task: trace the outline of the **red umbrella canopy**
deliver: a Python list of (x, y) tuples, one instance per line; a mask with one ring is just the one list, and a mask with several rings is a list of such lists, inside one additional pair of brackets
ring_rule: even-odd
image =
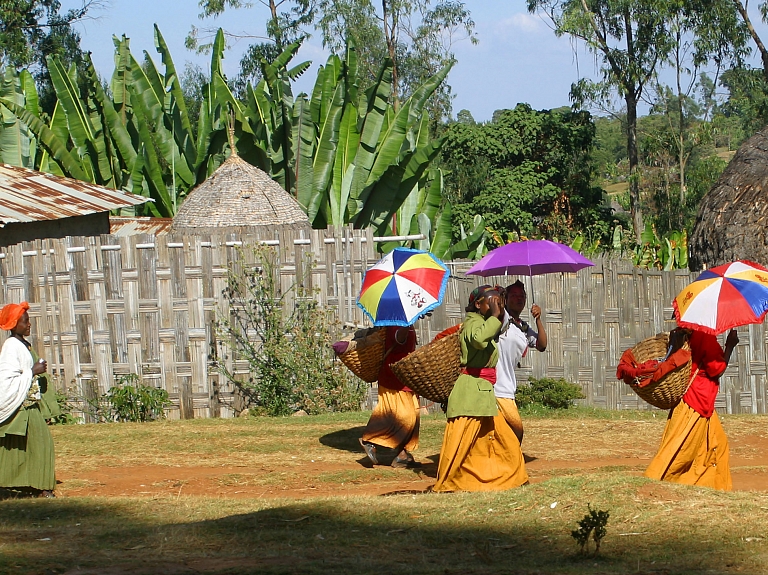
[(721, 265), (702, 272), (697, 279), (680, 292), (674, 300), (673, 305), (678, 325), (717, 335), (732, 328), (753, 323), (761, 323), (768, 312), (768, 269), (755, 263), (744, 260)]

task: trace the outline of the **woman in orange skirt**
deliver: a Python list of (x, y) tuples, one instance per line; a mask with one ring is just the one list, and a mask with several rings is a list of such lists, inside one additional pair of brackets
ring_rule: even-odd
[(378, 402), (371, 415), (360, 442), (367, 456), (374, 465), (379, 464), (379, 454), (376, 448), (386, 448), (394, 450), (397, 455), (391, 463), (392, 467), (403, 468), (417, 465), (411, 452), (418, 448), (420, 418), (418, 396), (398, 379), (391, 369), (391, 365), (415, 350), (417, 341), (414, 326), (402, 327), (390, 326), (386, 328), (385, 350), (389, 350), (380, 369), (378, 381)]
[(498, 292), (487, 286), (480, 286), (470, 294), (468, 312), (460, 333), (463, 373), (459, 377), (449, 397), (446, 414), (448, 418), (439, 460), (437, 482), (431, 489), (436, 492), (505, 490), (519, 486), (528, 481), (520, 444), (513, 431), (498, 412), (493, 387), (496, 377), (495, 368), (498, 354), (496, 345), (503, 315), (503, 306)]
[(684, 484), (708, 487), (727, 491), (733, 489), (729, 465), (729, 447), (726, 435), (713, 406), (719, 389), (719, 379), (726, 368), (732, 352), (739, 340), (735, 330), (731, 330), (726, 338), (725, 350), (721, 348), (715, 336), (699, 331), (693, 331), (689, 341), (691, 350), (693, 378), (690, 387), (676, 407), (670, 411), (659, 450), (644, 474), (649, 478)]

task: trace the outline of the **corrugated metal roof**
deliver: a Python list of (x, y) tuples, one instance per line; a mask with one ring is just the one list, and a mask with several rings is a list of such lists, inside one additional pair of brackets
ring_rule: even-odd
[(0, 224), (53, 220), (107, 211), (141, 204), (151, 200), (145, 197), (111, 189), (69, 178), (61, 177), (24, 168), (2, 164), (0, 168)]
[(110, 234), (118, 236), (129, 236), (141, 234), (150, 234), (159, 235), (167, 233), (172, 223), (172, 218), (132, 217), (116, 217), (110, 216)]

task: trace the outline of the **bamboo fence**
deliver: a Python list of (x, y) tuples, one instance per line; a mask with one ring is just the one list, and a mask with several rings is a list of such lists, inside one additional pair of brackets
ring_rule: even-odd
[[(320, 305), (335, 308), (341, 323), (349, 329), (368, 324), (355, 302), (365, 269), (379, 258), (371, 231), (347, 228), (304, 231), (273, 228), (257, 235), (205, 236), (158, 235), (75, 237), (27, 242), (0, 249), (0, 303), (29, 301), (33, 344), (46, 360), (58, 388), (74, 397), (97, 398), (124, 376), (135, 373), (147, 384), (167, 389), (173, 402), (169, 417), (230, 417), (236, 414), (236, 391), (211, 364), (211, 351), (216, 345), (216, 318), (229, 312), (223, 293), (229, 269), (238, 264), (238, 248), (262, 243), (278, 250), (280, 282), (284, 292), (297, 282), (314, 292)], [(671, 300), (695, 276), (686, 271), (645, 271), (619, 259), (598, 259), (595, 266), (573, 274), (550, 274), (523, 279), (529, 292), (529, 305), (534, 302), (542, 306), (550, 345), (545, 353), (530, 352), (523, 360), (518, 376), (522, 383), (531, 377), (564, 378), (582, 386), (586, 404), (611, 409), (651, 409), (624, 384), (616, 380), (615, 369), (622, 352), (644, 338), (673, 327)], [(722, 380), (716, 408), (727, 413), (765, 413), (768, 335), (763, 324), (740, 328), (741, 341)], [(472, 262), (448, 262), (452, 273), (443, 305), (430, 317), (416, 323), (420, 342), (428, 342), (437, 332), (462, 321), (468, 293), (479, 283), (509, 284), (517, 278), (480, 278), (463, 275)], [(247, 376), (247, 361), (228, 366)]]

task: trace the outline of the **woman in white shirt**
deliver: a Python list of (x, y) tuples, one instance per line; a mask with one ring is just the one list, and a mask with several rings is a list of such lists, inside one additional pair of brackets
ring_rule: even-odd
[(38, 357), (27, 340), (31, 328), (27, 301), (20, 304), (9, 304), (0, 309), (0, 329), (10, 331), (10, 336), (4, 343), (0, 352), (0, 487), (21, 494), (52, 498), (55, 485), (53, 440), (45, 420), (60, 414), (55, 395), (55, 390), (48, 380), (46, 361)]
[(541, 318), (541, 307), (535, 304), (531, 308), (531, 315), (536, 323), (536, 330), (532, 329), (520, 316), (526, 305), (527, 297), (523, 283), (519, 280), (505, 289), (505, 314), (498, 343), (499, 356), (497, 366), (497, 379), (494, 389), (499, 410), (522, 444), (524, 430), (515, 399), (517, 385), (515, 369), (530, 347), (544, 352), (548, 343), (544, 324)]

